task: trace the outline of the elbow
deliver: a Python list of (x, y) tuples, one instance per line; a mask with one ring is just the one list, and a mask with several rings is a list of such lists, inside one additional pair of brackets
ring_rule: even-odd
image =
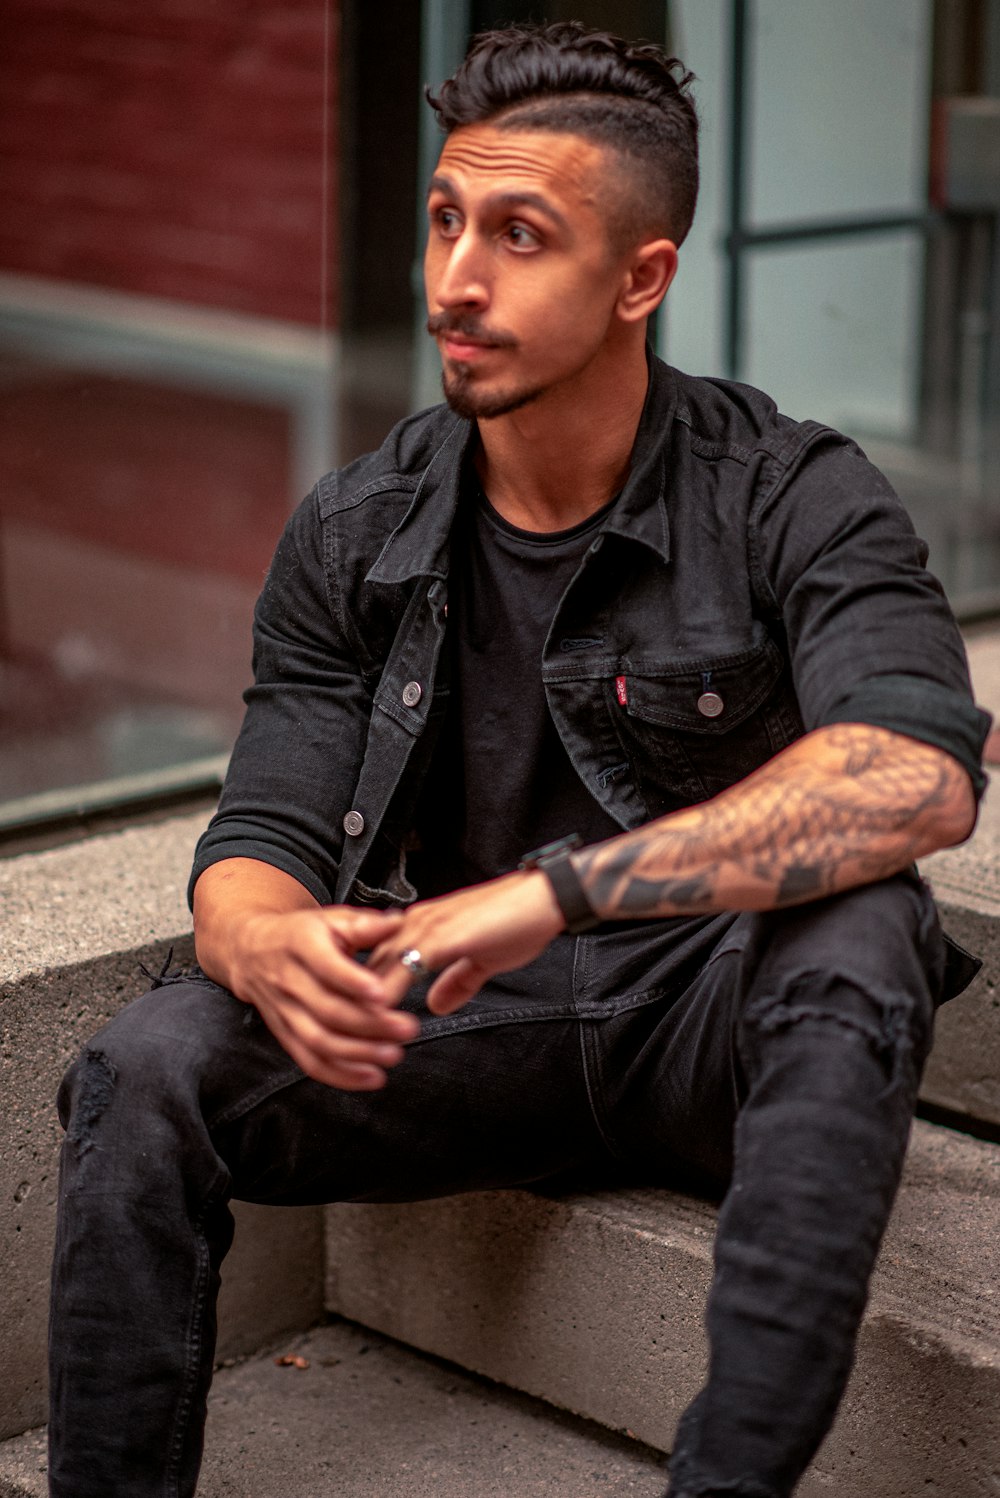
[(932, 810), (925, 825), (925, 834), (928, 846), (921, 850), (922, 855), (960, 844), (968, 839), (974, 830), (978, 814), (978, 804), (970, 777), (966, 771), (952, 761), (954, 770), (949, 791)]

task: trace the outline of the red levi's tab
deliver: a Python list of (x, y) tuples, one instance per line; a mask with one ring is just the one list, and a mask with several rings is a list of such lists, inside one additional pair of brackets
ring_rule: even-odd
[(628, 700), (626, 676), (620, 675), (615, 678), (615, 684), (617, 700), (620, 706), (625, 707)]

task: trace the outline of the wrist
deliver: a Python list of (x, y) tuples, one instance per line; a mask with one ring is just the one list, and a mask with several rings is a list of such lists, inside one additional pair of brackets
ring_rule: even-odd
[(227, 913), (226, 920), (207, 923), (200, 931), (196, 924), (195, 939), (196, 958), (206, 975), (222, 985), (244, 1002), (252, 1002), (248, 995), (253, 989), (253, 977), (260, 967), (261, 954), (268, 944), (264, 929), (275, 913), (261, 908)]
[(533, 868), (519, 871), (514, 877), (523, 882), (526, 907), (530, 907), (532, 921), (548, 941), (566, 930), (566, 919), (560, 907), (551, 882), (542, 870)]
[(526, 855), (518, 866), (522, 869), (536, 871), (544, 876), (549, 885), (552, 897), (562, 917), (562, 929), (574, 935), (588, 931), (601, 922), (601, 918), (591, 904), (586, 891), (571, 858), (572, 850), (580, 844), (579, 836), (574, 834), (546, 845)]

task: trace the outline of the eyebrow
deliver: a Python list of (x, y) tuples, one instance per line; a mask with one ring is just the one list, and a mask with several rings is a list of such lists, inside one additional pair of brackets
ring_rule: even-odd
[[(486, 205), (509, 208), (530, 207), (541, 213), (565, 232), (570, 233), (570, 225), (563, 215), (543, 196), (529, 190), (516, 190), (487, 194)], [(436, 174), (431, 178), (428, 188), (428, 196), (437, 191), (454, 198), (461, 196), (456, 186), (450, 178), (441, 174)]]

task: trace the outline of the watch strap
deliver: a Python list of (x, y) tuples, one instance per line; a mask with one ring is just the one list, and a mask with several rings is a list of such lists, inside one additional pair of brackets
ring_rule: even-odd
[(551, 885), (558, 905), (566, 923), (567, 933), (574, 935), (588, 931), (600, 923), (601, 917), (593, 910), (583, 885), (571, 861), (570, 853), (581, 841), (577, 833), (546, 845), (524, 856), (518, 866), (523, 870), (538, 868), (545, 873)]

